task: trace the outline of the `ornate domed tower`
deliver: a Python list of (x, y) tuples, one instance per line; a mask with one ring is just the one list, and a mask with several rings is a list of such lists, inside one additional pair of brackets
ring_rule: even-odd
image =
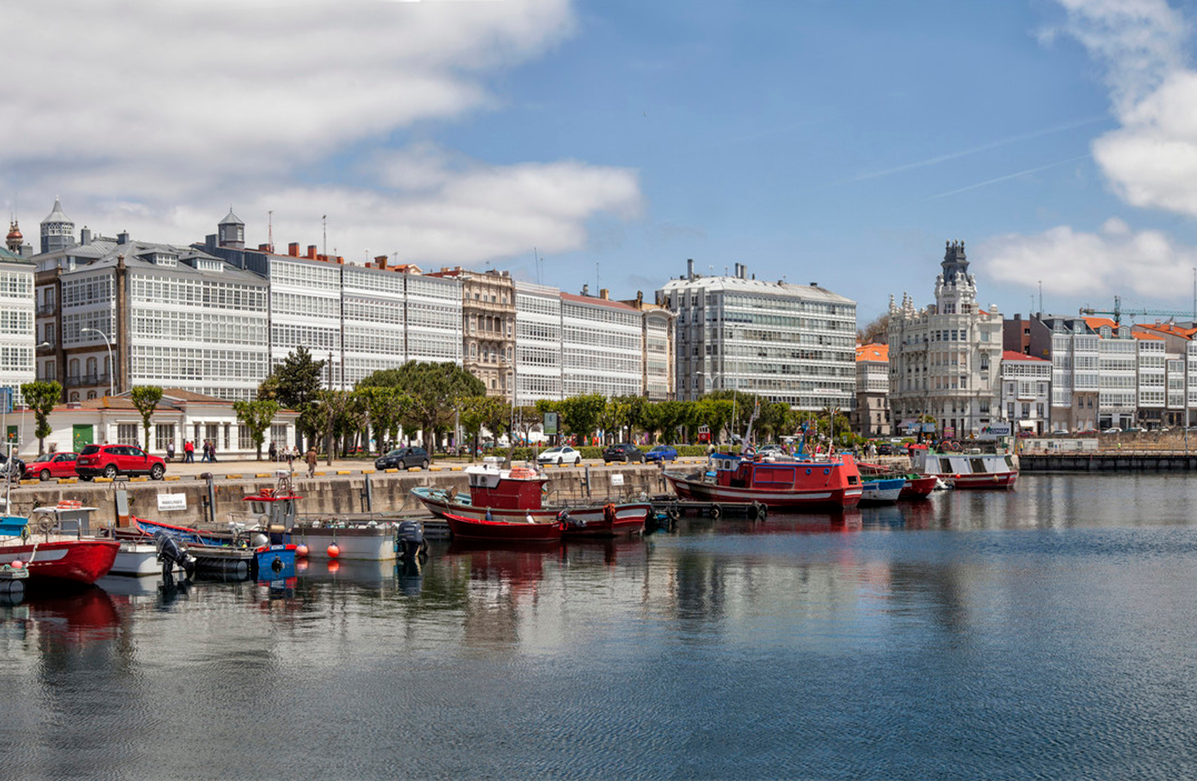
[(968, 273), (968, 264), (963, 241), (946, 242), (941, 274), (937, 276), (935, 290), (937, 310), (938, 314), (961, 314), (975, 309), (976, 301), (976, 287), (975, 278)]
[(230, 207), (229, 213), (218, 225), (218, 246), (244, 250), (244, 223), (235, 215)]
[(41, 233), (41, 244), (40, 251), (44, 253), (57, 251), (75, 246), (74, 233), (74, 224), (63, 212), (59, 199), (56, 198), (52, 212), (40, 223)]
[(13, 219), (10, 224), (10, 230), (6, 238), (6, 246), (9, 251), (15, 255), (20, 255), (23, 242), (23, 236), (19, 229), (17, 220)]

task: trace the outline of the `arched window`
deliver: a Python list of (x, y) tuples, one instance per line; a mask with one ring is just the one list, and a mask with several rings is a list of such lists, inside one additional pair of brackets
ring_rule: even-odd
[(97, 397), (97, 392), (93, 390), (94, 391), (88, 391), (87, 394), (87, 399), (89, 400), (96, 399)]
[[(69, 361), (68, 376), (70, 378), (78, 378), (80, 373), (80, 364), (78, 358), (73, 358)], [(74, 400), (78, 400), (78, 394), (74, 394)]]
[(89, 381), (93, 381), (97, 374), (97, 359), (94, 357), (90, 357), (86, 359), (86, 371)]
[(79, 392), (75, 391), (71, 392), (69, 401), (76, 402), (80, 401)]

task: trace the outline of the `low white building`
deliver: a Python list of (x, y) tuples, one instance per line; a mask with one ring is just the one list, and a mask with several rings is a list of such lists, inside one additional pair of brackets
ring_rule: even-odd
[[(182, 459), (184, 440), (191, 439), (196, 447), (195, 460), (199, 460), (203, 442), (208, 439), (215, 444), (217, 459), (242, 460), (255, 458), (257, 450), (248, 429), (240, 424), (231, 402), (179, 389), (165, 389), (161, 400), (151, 418), (149, 453), (165, 457), (169, 443), (173, 443), (177, 459)], [(128, 393), (56, 406), (48, 419), (53, 431), (45, 440), (45, 451), (52, 452), (78, 451), (88, 444), (135, 444), (143, 447), (145, 440), (141, 414), (132, 403)], [(8, 415), (8, 422), (19, 429), (21, 458), (29, 462), (39, 454), (39, 442), (35, 435), (36, 421), (32, 411), (18, 410)], [(296, 424), (299, 414), (290, 410), (279, 410), (261, 448), (264, 455), (273, 439), (279, 446), (297, 444)]]

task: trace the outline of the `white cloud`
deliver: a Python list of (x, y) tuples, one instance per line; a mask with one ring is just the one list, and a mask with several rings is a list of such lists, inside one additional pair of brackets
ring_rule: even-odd
[(1063, 295), (1105, 297), (1112, 291), (1131, 291), (1146, 298), (1187, 297), (1191, 290), (1193, 269), (1197, 264), (1197, 249), (1179, 244), (1159, 231), (1133, 231), (1122, 220), (1110, 219), (1103, 225), (1100, 233), (1079, 232), (1067, 226), (1060, 226), (1035, 236), (1003, 235), (982, 242), (975, 256), (983, 257), (986, 271), (999, 281), (1026, 286), (1042, 281), (1044, 289)]
[(1093, 142), (1093, 155), (1118, 195), (1135, 207), (1160, 209), (1197, 216), (1197, 74), (1185, 63), (1184, 46), (1190, 30), (1186, 21), (1163, 0), (1059, 0), (1069, 14), (1065, 32), (1080, 41), (1093, 57), (1106, 66), (1114, 112), (1121, 126)]
[[(539, 245), (573, 250), (586, 243), (585, 221), (599, 212), (638, 215), (641, 197), (635, 172), (568, 161), (492, 166), (431, 146), (414, 146), (399, 153), (387, 149), (394, 134), (422, 121), (450, 122), (498, 105), (486, 82), (496, 73), (538, 56), (569, 37), (576, 23), (570, 0), (509, 0), (499, 3), (236, 0), (135, 0), (118, 3), (77, 0), (62, 3), (8, 3), (5, 15), (6, 43), (0, 50), (8, 121), (0, 124), (0, 186), (5, 197), (18, 192), (25, 224), (42, 217), (59, 193), (69, 215), (107, 233), (125, 229), (145, 238), (181, 240), (208, 233), (232, 201), (250, 229), (272, 208), (277, 229), (312, 233), (312, 215), (328, 214), (349, 255), (371, 245), (438, 262), (470, 262)], [(359, 169), (353, 159), (373, 160)]]

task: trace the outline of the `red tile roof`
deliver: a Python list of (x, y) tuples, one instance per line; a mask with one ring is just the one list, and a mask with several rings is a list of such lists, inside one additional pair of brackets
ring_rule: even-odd
[(1045, 359), (1015, 351), (1004, 351), (1002, 355), (1002, 361), (1026, 361), (1047, 362)]
[(888, 344), (871, 343), (869, 344), (857, 346), (856, 351), (856, 361), (871, 361), (888, 362)]
[(573, 302), (604, 306), (612, 308), (637, 312), (636, 308), (617, 301), (590, 296), (583, 296), (570, 294), (563, 292), (560, 295), (562, 300)]

